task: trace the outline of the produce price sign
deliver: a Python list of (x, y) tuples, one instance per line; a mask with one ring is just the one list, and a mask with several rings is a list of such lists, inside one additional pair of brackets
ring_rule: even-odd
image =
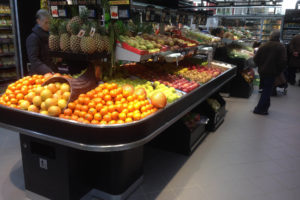
[(110, 15), (111, 19), (129, 19), (130, 17), (130, 0), (111, 0), (109, 1), (110, 7)]

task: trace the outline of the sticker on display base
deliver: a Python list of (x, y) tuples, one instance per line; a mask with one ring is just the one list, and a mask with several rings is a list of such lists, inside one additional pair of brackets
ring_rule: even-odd
[(66, 10), (64, 9), (59, 9), (58, 12), (60, 17), (66, 17), (67, 15)]
[(59, 17), (58, 12), (58, 6), (51, 6), (51, 13), (52, 17)]
[(80, 30), (77, 36), (77, 37), (81, 38), (85, 35), (85, 31), (84, 30)]
[(92, 38), (93, 37), (95, 33), (96, 29), (93, 27), (92, 27), (89, 34)]
[(111, 19), (118, 19), (118, 6), (110, 6), (110, 9)]

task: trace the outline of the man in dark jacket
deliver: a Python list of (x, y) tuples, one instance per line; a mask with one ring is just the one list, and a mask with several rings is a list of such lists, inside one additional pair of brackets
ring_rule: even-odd
[(49, 72), (53, 72), (53, 69), (51, 67), (51, 59), (49, 55), (49, 49), (48, 44), (49, 32), (48, 34), (49, 29), (49, 25), (50, 17), (49, 13), (45, 10), (42, 9), (37, 12), (36, 16), (37, 20), (37, 24), (33, 27), (32, 31), (33, 31), (28, 37), (26, 41), (26, 46), (28, 58), (31, 64), (30, 70), (29, 74), (44, 74)]
[(272, 93), (272, 90), (274, 86), (275, 78), (280, 75), (283, 71), (286, 65), (287, 56), (286, 55), (286, 50), (283, 44), (280, 43), (280, 31), (275, 31), (271, 33), (270, 40), (259, 48), (254, 58), (254, 62), (258, 65), (258, 72), (261, 78), (263, 89), (260, 99), (258, 103), (253, 112), (256, 114), (266, 115), (268, 114), (268, 110), (270, 106), (270, 97)]
[[(296, 72), (297, 68), (300, 68), (300, 34), (294, 36), (292, 40), (290, 41), (288, 49), (289, 58), (288, 65), (288, 82), (293, 85), (296, 83)], [(300, 82), (299, 80), (299, 84), (300, 86)]]

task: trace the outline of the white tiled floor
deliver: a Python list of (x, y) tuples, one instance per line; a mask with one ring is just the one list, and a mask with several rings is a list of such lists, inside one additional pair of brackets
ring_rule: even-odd
[[(269, 116), (261, 116), (255, 115), (251, 112), (258, 100), (259, 95), (255, 91), (250, 99), (242, 99), (232, 98), (226, 99), (228, 112), (225, 121), (217, 131), (210, 134), (190, 157), (147, 147), (145, 151), (145, 174), (144, 183), (130, 196), (128, 200), (152, 200), (156, 199), (163, 200), (300, 200), (300, 105), (300, 87), (290, 86), (288, 90), (288, 96), (273, 97)], [(0, 200), (25, 200), (24, 185), (18, 135), (15, 133), (0, 128)]]

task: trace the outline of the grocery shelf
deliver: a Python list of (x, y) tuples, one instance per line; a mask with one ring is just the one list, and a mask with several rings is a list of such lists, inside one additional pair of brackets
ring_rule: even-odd
[(12, 16), (11, 15), (10, 13), (0, 13), (0, 17)]
[(12, 28), (12, 26), (0, 26), (0, 30), (11, 30)]
[(9, 38), (3, 38), (1, 39), (0, 40), (0, 44), (8, 44), (13, 43), (13, 39)]
[[(126, 124), (114, 125), (97, 125), (85, 124), (74, 121), (57, 118), (12, 108), (0, 105), (0, 126), (6, 127), (30, 136), (74, 148), (88, 151), (103, 152), (121, 151), (136, 148), (143, 145), (151, 140), (183, 116), (220, 89), (223, 85), (230, 81), (236, 74), (236, 66), (233, 66), (219, 76), (206, 83), (189, 93), (185, 95), (178, 100), (168, 105), (154, 114), (139, 121)], [(23, 119), (21, 121), (14, 119)], [(64, 127), (62, 131), (61, 127)]]
[(12, 69), (16, 69), (16, 65), (3, 65), (1, 66), (0, 64), (0, 70)]
[(89, 61), (103, 58), (107, 58), (109, 55), (106, 53), (96, 53), (92, 54), (74, 53), (70, 52), (54, 51), (50, 51), (50, 56), (55, 57), (59, 57), (63, 58), (67, 60), (80, 61)]
[(1, 55), (0, 53), (0, 57), (5, 57), (14, 56), (16, 54), (14, 53), (2, 53)]
[(13, 77), (9, 78), (0, 78), (0, 84), (6, 83), (9, 82), (15, 81), (18, 79), (16, 77)]

